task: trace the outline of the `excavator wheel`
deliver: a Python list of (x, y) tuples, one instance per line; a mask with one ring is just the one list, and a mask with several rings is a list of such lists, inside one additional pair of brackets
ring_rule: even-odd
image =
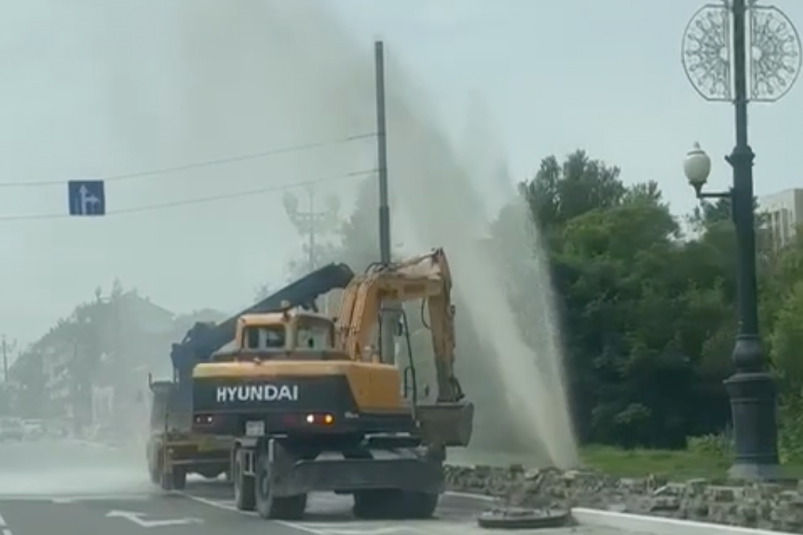
[(244, 455), (241, 448), (236, 448), (233, 454), (232, 471), (232, 478), (234, 485), (234, 490), (235, 504), (237, 509), (243, 511), (253, 511), (255, 507), (255, 487), (253, 477), (244, 474)]
[(266, 519), (297, 520), (303, 518), (307, 503), (307, 494), (285, 497), (277, 497), (272, 495), (271, 488), (271, 462), (267, 455), (259, 457), (258, 463), (255, 488), (256, 492), (256, 508), (259, 515)]
[(432, 517), (438, 503), (439, 495), (420, 492), (391, 489), (362, 491), (354, 493), (354, 502), (353, 513), (355, 517), (368, 520), (391, 519), (426, 519)]

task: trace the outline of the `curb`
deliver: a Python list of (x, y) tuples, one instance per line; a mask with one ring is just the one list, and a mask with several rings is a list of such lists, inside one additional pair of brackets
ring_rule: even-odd
[(633, 514), (582, 508), (572, 508), (571, 515), (578, 524), (583, 525), (607, 528), (618, 531), (654, 535), (776, 535), (788, 533), (784, 532), (694, 521)]

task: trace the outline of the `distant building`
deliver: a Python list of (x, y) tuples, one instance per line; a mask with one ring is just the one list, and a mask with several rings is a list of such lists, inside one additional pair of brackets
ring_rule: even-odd
[[(13, 363), (9, 372), (10, 383), (15, 385), (22, 405), (29, 405), (36, 398), (38, 411), (43, 417), (77, 419), (86, 424), (98, 417), (108, 417), (111, 412), (117, 413), (133, 406), (140, 391), (147, 388), (147, 363), (150, 358), (161, 359), (169, 363), (169, 334), (173, 329), (174, 314), (134, 292), (123, 292), (115, 298), (116, 305), (105, 318), (109, 322), (98, 334), (83, 338), (81, 334), (83, 322), (88, 320), (77, 313), (62, 321), (34, 344)], [(25, 402), (26, 395), (31, 399)]]
[(758, 210), (766, 219), (764, 227), (768, 234), (774, 247), (779, 248), (788, 244), (795, 236), (798, 226), (803, 224), (803, 189), (789, 189), (770, 195), (759, 197), (758, 202)]

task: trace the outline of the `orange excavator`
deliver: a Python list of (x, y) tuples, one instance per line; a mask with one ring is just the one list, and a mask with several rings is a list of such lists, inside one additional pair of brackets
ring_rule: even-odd
[[(422, 518), (432, 516), (444, 486), (443, 464), (447, 447), (467, 446), (472, 435), (474, 406), (465, 399), (453, 369), (455, 356), (454, 308), (451, 301), (452, 282), (446, 255), (442, 249), (389, 265), (374, 265), (362, 275), (355, 275), (345, 287), (337, 319), (289, 305), (273, 312), (241, 315), (237, 321), (234, 349), (213, 354), (211, 361), (198, 364), (193, 369), (193, 432), (234, 437), (230, 470), (238, 509), (258, 511), (265, 518), (299, 519), (304, 514), (308, 492), (325, 491), (354, 495), (354, 515), (366, 518)], [(381, 363), (373, 338), (387, 305), (420, 300), (431, 334), (438, 390), (435, 402), (421, 402), (414, 354), (403, 370), (395, 363)], [(395, 336), (407, 338), (409, 351), (409, 324), (403, 311)]]

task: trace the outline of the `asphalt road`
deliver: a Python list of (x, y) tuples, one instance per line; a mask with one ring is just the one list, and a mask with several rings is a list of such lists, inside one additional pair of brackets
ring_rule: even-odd
[[(156, 535), (214, 535), (235, 532), (239, 535), (264, 535), (268, 523), (271, 535), (470, 535), (488, 532), (476, 526), (476, 515), (488, 507), (490, 502), (476, 497), (450, 494), (443, 497), (435, 520), (386, 522), (356, 520), (351, 515), (351, 497), (325, 494), (311, 496), (306, 517), (303, 522), (264, 521), (254, 514), (236, 511), (230, 489), (223, 481), (190, 480), (186, 491), (167, 494), (150, 486), (145, 471), (144, 452), (137, 449), (127, 452), (75, 441), (40, 441), (28, 443), (0, 443), (0, 535), (85, 535), (89, 533), (124, 535), (144, 535), (143, 531)], [(544, 534), (571, 533), (594, 535), (614, 535), (611, 531), (581, 527), (569, 530), (537, 530)]]

